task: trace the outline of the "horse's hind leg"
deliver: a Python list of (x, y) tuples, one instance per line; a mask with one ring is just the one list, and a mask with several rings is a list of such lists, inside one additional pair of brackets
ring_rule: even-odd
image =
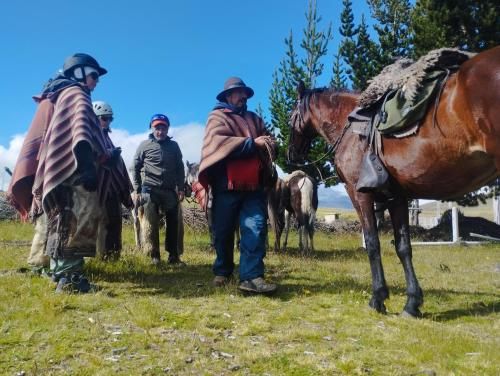
[(310, 241), (310, 252), (313, 253), (314, 251), (314, 244), (313, 240), (314, 234), (314, 224), (308, 229), (308, 233)]
[(283, 251), (286, 251), (287, 249), (288, 237), (290, 225), (290, 221), (291, 219), (290, 217), (291, 215), (289, 211), (285, 211), (285, 235), (283, 247)]
[(396, 252), (403, 266), (407, 288), (407, 301), (403, 312), (414, 317), (420, 317), (421, 313), (419, 309), (423, 302), (423, 293), (419, 285), (414, 269), (412, 261), (412, 251), (411, 247), (408, 217), (408, 208), (406, 199), (400, 199), (398, 202), (392, 203), (389, 207), (394, 232)]

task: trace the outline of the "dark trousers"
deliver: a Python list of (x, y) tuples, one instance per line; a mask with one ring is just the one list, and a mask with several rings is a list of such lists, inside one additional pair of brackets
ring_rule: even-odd
[[(143, 247), (146, 252), (150, 254), (152, 258), (160, 258), (159, 239), (159, 222), (164, 218), (166, 229), (166, 233), (165, 246), (166, 250), (169, 254), (169, 260), (174, 261), (179, 259), (178, 248), (178, 230), (179, 224), (177, 194), (172, 191), (164, 191), (152, 190), (144, 205), (144, 223), (140, 226), (143, 233), (144, 241)], [(142, 195), (147, 196), (147, 194)]]
[(240, 247), (240, 280), (253, 279), (264, 275), (265, 242), (267, 233), (267, 215), (266, 198), (264, 192), (260, 191), (246, 192), (223, 191), (214, 193), (213, 210), (214, 232), (214, 240), (216, 252), (216, 259), (213, 266), (214, 275), (225, 276), (230, 276), (234, 269), (234, 261), (233, 248), (235, 223), (239, 221), (241, 234)]
[(121, 203), (118, 197), (109, 197), (106, 201), (106, 210), (108, 221), (106, 227), (105, 249), (106, 253), (110, 256), (119, 257), (122, 247), (122, 226)]

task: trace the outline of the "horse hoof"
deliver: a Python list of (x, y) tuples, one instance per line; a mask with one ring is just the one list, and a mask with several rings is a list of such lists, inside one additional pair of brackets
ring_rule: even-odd
[(410, 311), (405, 309), (402, 312), (400, 315), (405, 318), (420, 318), (423, 316), (420, 310), (418, 309)]
[(370, 301), (369, 306), (374, 309), (379, 313), (385, 314), (387, 313), (385, 305), (384, 305), (383, 301), (375, 300), (377, 299), (373, 298)]

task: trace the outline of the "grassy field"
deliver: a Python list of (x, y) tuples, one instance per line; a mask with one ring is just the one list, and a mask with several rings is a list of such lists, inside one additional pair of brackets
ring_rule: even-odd
[[(317, 250), (312, 257), (301, 257), (294, 248), (286, 255), (269, 253), (266, 259), (269, 279), (279, 284), (279, 290), (274, 297), (244, 296), (238, 292), (236, 282), (222, 289), (211, 287), (211, 266), (214, 256), (207, 247), (207, 234), (187, 233), (184, 267), (152, 266), (147, 258), (134, 252), (131, 228), (126, 228), (124, 254), (120, 261), (108, 264), (91, 259), (86, 266), (88, 275), (101, 287), (97, 293), (82, 295), (54, 295), (54, 285), (49, 279), (33, 275), (24, 269), (32, 232), (31, 225), (2, 222), (0, 226), (0, 375), (376, 375), (498, 375), (500, 367), (500, 257), (498, 246), (488, 245), (473, 247), (419, 247), (414, 250), (415, 267), (425, 294), (424, 318), (416, 320), (399, 317), (405, 301), (405, 285), (401, 267), (388, 238), (382, 238), (383, 254), (386, 276), (392, 294), (387, 303), (388, 315), (379, 315), (368, 308), (371, 285), (370, 269), (358, 235), (337, 237), (330, 234), (317, 234), (315, 241)], [(294, 234), (289, 242), (292, 246), (298, 243)]]

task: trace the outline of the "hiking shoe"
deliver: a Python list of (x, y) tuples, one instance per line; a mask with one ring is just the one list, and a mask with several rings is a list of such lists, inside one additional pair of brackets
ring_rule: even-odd
[(55, 293), (60, 294), (60, 293), (69, 292), (71, 291), (71, 282), (68, 278), (64, 277), (60, 277), (57, 282), (57, 287), (56, 285)]
[(222, 276), (215, 276), (212, 283), (214, 287), (222, 287), (226, 286), (229, 282), (230, 281), (230, 277)]
[(239, 286), (239, 289), (244, 292), (260, 294), (266, 294), (275, 292), (278, 287), (274, 284), (268, 283), (261, 277), (254, 278), (256, 279), (242, 281)]
[(73, 291), (83, 293), (87, 293), (91, 290), (92, 286), (89, 281), (85, 276), (77, 274), (73, 274), (71, 277), (71, 282), (73, 290)]

